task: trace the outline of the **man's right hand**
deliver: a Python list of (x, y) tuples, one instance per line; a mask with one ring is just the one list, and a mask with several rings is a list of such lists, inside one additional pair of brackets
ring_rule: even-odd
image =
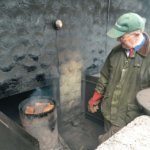
[(88, 111), (92, 113), (93, 113), (97, 112), (99, 108), (98, 104), (100, 103), (100, 100), (99, 100), (95, 102), (94, 103), (92, 106), (88, 105)]
[(92, 97), (88, 102), (88, 110), (92, 113), (98, 112), (96, 111), (99, 109), (98, 105), (100, 101), (101, 97), (102, 99), (102, 94), (96, 91), (95, 91)]

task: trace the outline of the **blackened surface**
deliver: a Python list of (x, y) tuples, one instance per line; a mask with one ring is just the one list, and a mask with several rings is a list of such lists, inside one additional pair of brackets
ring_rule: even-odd
[[(54, 1), (50, 0), (21, 0), (17, 1), (7, 0), (1, 0), (0, 7), (1, 12), (0, 17), (0, 73), (2, 73), (0, 80), (0, 98), (5, 97), (7, 91), (7, 96), (33, 89), (38, 86), (42, 86), (48, 83), (50, 79), (59, 77), (58, 66), (68, 61), (68, 59), (64, 59), (64, 62), (59, 62), (58, 57), (59, 52), (64, 51), (76, 51), (80, 52), (81, 57), (77, 60), (73, 57), (70, 59), (75, 59), (75, 61), (82, 61), (83, 63), (84, 69), (94, 64), (97, 66), (102, 63), (103, 56), (105, 56), (105, 35), (106, 13), (107, 3), (103, 0), (92, 0), (94, 1), (86, 0), (81, 1), (67, 0), (60, 1), (58, 0)], [(56, 30), (54, 27), (54, 23), (56, 19), (61, 19), (63, 22), (63, 28), (60, 30)], [(14, 79), (17, 81), (12, 81)], [(10, 84), (14, 84), (11, 86)]]
[(51, 80), (59, 77), (57, 63), (58, 63), (57, 56), (57, 52), (55, 46), (55, 38), (56, 34), (54, 30), (51, 25), (53, 15), (50, 12), (51, 8), (51, 1), (49, 0), (44, 1), (40, 0), (36, 1), (32, 0), (25, 0), (17, 1), (5, 0), (7, 1), (2, 0), (0, 4), (1, 13), (0, 14), (0, 75), (0, 98), (1, 98), (33, 89), (39, 87), (51, 84)]
[(57, 89), (53, 84), (55, 84), (58, 88), (57, 82), (59, 81), (57, 80), (52, 84), (48, 86), (43, 87), (35, 89), (30, 91), (24, 92), (7, 97), (1, 99), (0, 104), (0, 111), (2, 111), (4, 113), (13, 120), (20, 124), (19, 111), (19, 106), (25, 99), (29, 99), (30, 98), (42, 96), (51, 97), (56, 104), (56, 108), (59, 104), (59, 97), (58, 99), (59, 94)]
[[(55, 0), (56, 1), (48, 0), (21, 0), (17, 1), (7, 0), (1, 0), (0, 7), (1, 12), (0, 15), (0, 73), (2, 72), (0, 81), (4, 83), (7, 77), (9, 81), (17, 77), (19, 89), (19, 92), (26, 91), (42, 84), (42, 82), (39, 83), (39, 77), (37, 77), (37, 72), (44, 72), (44, 77), (51, 76), (55, 77), (59, 75), (58, 70), (58, 66), (68, 61), (67, 57), (64, 62), (59, 63), (57, 55), (62, 51), (78, 51), (81, 56), (79, 60), (73, 57), (70, 59), (75, 59), (75, 61), (82, 61), (83, 69), (89, 68), (87, 69), (98, 71), (104, 60), (111, 49), (116, 44), (115, 40), (106, 37), (106, 32), (115, 22), (120, 15), (126, 12), (136, 12), (143, 16), (147, 19), (146, 29), (149, 33), (149, 1), (143, 0), (144, 1), (136, 0), (132, 1), (128, 0), (127, 1), (119, 0), (114, 1), (110, 0), (75, 0), (61, 0), (63, 1)], [(55, 30), (54, 25), (55, 20), (60, 18), (63, 22), (63, 28), (59, 30)], [(36, 83), (32, 84), (28, 87), (28, 82), (32, 83), (35, 79)], [(47, 81), (46, 77), (43, 81)], [(17, 93), (15, 89), (13, 93)], [(3, 78), (3, 73), (6, 76)]]

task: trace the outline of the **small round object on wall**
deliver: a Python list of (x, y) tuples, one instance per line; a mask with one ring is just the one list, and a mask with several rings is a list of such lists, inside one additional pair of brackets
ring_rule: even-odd
[(58, 19), (55, 21), (55, 25), (56, 29), (61, 29), (63, 27), (63, 23), (62, 20)]

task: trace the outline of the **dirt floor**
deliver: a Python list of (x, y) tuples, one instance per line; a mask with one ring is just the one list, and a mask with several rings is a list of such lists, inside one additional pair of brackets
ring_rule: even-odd
[(64, 125), (62, 125), (60, 130), (61, 132), (60, 134), (63, 139), (67, 145), (68, 145), (71, 150), (93, 150), (99, 145), (98, 140), (97, 141), (99, 135), (103, 133), (103, 128), (102, 124), (99, 124), (92, 121), (88, 119), (86, 119), (84, 114), (82, 112), (81, 114), (71, 119), (73, 120)]

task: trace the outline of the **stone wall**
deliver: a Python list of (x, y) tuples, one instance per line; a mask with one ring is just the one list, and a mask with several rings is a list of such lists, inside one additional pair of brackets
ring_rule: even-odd
[[(103, 0), (81, 0), (83, 1), (65, 0), (24, 0), (15, 1), (9, 0), (1, 0), (0, 7), (1, 12), (0, 15), (0, 98), (9, 96), (31, 90), (36, 88), (45, 86), (58, 79), (60, 83), (57, 85), (60, 90), (60, 100), (62, 113), (69, 116), (65, 118), (70, 118), (75, 113), (79, 113), (79, 108), (81, 101), (81, 78), (82, 74), (86, 68), (91, 68), (96, 65), (98, 72), (100, 64), (102, 64), (105, 57), (106, 38), (105, 31), (106, 33), (107, 2)], [(63, 22), (63, 28), (57, 31), (54, 25), (56, 19), (61, 19)]]
[(106, 34), (105, 36), (106, 28), (107, 6), (107, 2), (102, 0), (101, 1), (97, 0), (92, 1), (88, 0), (79, 1), (71, 1), (63, 1), (61, 6), (59, 12), (58, 18), (62, 20), (64, 24), (63, 28), (57, 31), (57, 47), (59, 51), (59, 60), (60, 82), (60, 97), (62, 114), (66, 114), (64, 120), (70, 119), (73, 115), (78, 114), (82, 111), (81, 108), (82, 99), (81, 98), (81, 85), (82, 75), (87, 68), (93, 69), (95, 67), (96, 71), (98, 71), (100, 66), (105, 58), (106, 57), (105, 52), (105, 46)]
[[(60, 81), (60, 91), (61, 105), (62, 113), (65, 114), (69, 114), (69, 116), (64, 118), (65, 120), (72, 117), (72, 116), (81, 112), (80, 107), (81, 109), (80, 103), (81, 105), (81, 76), (82, 64), (79, 52), (73, 52), (75, 53), (68, 51), (66, 54), (66, 50), (64, 54), (68, 56), (64, 57), (63, 55), (63, 51), (60, 55), (60, 61), (62, 57), (63, 58), (64, 58), (68, 57), (68, 61), (60, 65), (60, 74), (61, 72)], [(72, 60), (72, 56), (74, 57)]]
[(46, 1), (19, 1), (3, 0), (0, 4), (0, 11), (1, 9), (0, 18), (0, 78), (0, 98), (12, 95), (26, 91), (31, 90), (37, 87), (40, 87), (51, 84), (52, 78), (58, 78), (59, 74), (58, 73), (58, 64), (57, 51), (55, 45), (55, 30), (52, 29), (51, 25), (51, 21), (48, 9), (45, 10)]
[[(114, 1), (110, 0), (58, 0), (20, 0), (16, 1), (8, 0), (1, 0), (0, 5), (0, 81), (0, 98), (16, 94), (47, 85), (51, 84), (55, 79), (60, 81), (60, 91), (60, 101), (63, 113), (70, 116), (74, 113), (77, 113), (81, 110), (73, 109), (81, 105), (81, 84), (82, 74), (89, 69), (89, 73), (94, 72), (98, 73), (112, 47), (116, 44), (117, 41), (107, 38), (106, 33), (109, 28), (113, 25), (117, 17), (122, 13), (131, 11), (139, 13), (147, 18), (147, 28), (149, 25), (149, 2), (145, 0), (141, 1), (137, 0), (132, 1), (128, 0), (127, 1), (119, 0)], [(55, 19), (61, 19), (63, 22), (63, 28), (57, 31), (54, 25)]]

